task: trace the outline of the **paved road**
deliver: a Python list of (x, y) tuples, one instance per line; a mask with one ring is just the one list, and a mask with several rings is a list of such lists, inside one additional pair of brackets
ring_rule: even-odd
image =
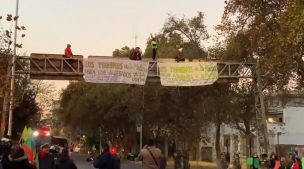
[[(79, 169), (94, 169), (93, 164), (92, 166), (92, 162), (87, 162), (86, 159), (88, 156), (84, 154), (73, 154), (72, 157), (78, 168)], [(121, 169), (141, 169), (141, 164), (139, 163), (137, 163), (125, 161), (121, 163)]]

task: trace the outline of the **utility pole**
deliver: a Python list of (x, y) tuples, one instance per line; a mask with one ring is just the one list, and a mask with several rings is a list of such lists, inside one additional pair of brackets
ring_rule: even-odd
[[(7, 115), (9, 112), (8, 126), (7, 135), (10, 136), (12, 135), (12, 129), (13, 109), (14, 96), (15, 80), (15, 69), (16, 53), (17, 35), (17, 31), (19, 12), (19, 0), (16, 0), (16, 12), (15, 17), (16, 17), (15, 21), (14, 40), (13, 54), (12, 58), (8, 58), (10, 59), (7, 71), (7, 75), (5, 85), (4, 99), (3, 104), (3, 111), (1, 117), (1, 127), (0, 132), (2, 138), (5, 134), (5, 130), (7, 125)], [(10, 86), (8, 85), (10, 82)], [(9, 92), (8, 88), (10, 88)]]
[(14, 47), (12, 61), (12, 70), (11, 75), (12, 75), (11, 79), (10, 92), (10, 99), (9, 116), (8, 127), (8, 131), (7, 135), (10, 136), (12, 136), (12, 121), (13, 117), (14, 99), (15, 81), (15, 69), (16, 55), (17, 51), (16, 53), (17, 35), (17, 30), (19, 15), (19, 0), (16, 0), (16, 13), (15, 18), (16, 16), (15, 24)]
[(99, 152), (101, 155), (102, 151), (101, 153), (102, 141), (102, 129), (100, 125), (99, 130)]
[(138, 36), (136, 32), (134, 37), (135, 39), (135, 46), (133, 47), (137, 47), (137, 44)]

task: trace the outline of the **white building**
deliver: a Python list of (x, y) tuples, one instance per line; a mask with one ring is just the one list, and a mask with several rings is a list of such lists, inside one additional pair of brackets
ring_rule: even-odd
[[(267, 112), (268, 124), (267, 122), (270, 148), (269, 152), (277, 152), (281, 150), (281, 155), (286, 154), (295, 150), (302, 151), (302, 147), (304, 151), (304, 91), (302, 92), (292, 92), (288, 94), (281, 94), (273, 96), (270, 98), (268, 98)], [(245, 156), (246, 154), (246, 141), (245, 137), (241, 135), (239, 131), (230, 127), (226, 125), (223, 125), (221, 131), (221, 151), (223, 152), (228, 150), (230, 153), (239, 152)], [(214, 133), (212, 137), (212, 141), (208, 144), (201, 144), (201, 148), (202, 154), (212, 151), (212, 156), (215, 157), (215, 130), (210, 133)], [(257, 138), (254, 133), (251, 138), (250, 142), (252, 149), (252, 153), (258, 152), (258, 142)], [(278, 149), (278, 145), (282, 148)], [(201, 155), (201, 159), (206, 160), (202, 157)]]

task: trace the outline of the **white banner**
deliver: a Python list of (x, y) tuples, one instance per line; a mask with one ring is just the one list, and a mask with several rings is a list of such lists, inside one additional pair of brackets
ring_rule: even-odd
[(145, 85), (146, 79), (147, 79), (149, 63), (147, 62), (127, 60), (117, 59), (105, 59), (91, 58), (87, 58), (89, 59), (84, 59), (84, 78), (86, 82), (97, 83), (125, 83), (130, 84)]
[(160, 76), (161, 84), (164, 86), (199, 86), (212, 84), (218, 79), (218, 75), (217, 64), (213, 62), (177, 62), (175, 63), (158, 63), (159, 68), (160, 72)]

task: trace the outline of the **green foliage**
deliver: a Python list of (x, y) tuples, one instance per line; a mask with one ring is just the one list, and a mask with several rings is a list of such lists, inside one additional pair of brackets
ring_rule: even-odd
[(35, 92), (30, 90), (26, 90), (24, 94), (21, 100), (22, 100), (18, 105), (13, 111), (14, 115), (13, 121), (14, 125), (13, 130), (13, 138), (18, 139), (19, 139), (19, 137), (18, 133), (21, 133), (24, 127), (25, 126), (29, 124), (31, 122), (33, 122), (33, 117), (39, 110), (39, 108), (35, 100), (35, 96), (36, 96)]
[(131, 53), (131, 49), (127, 46), (125, 46), (120, 49), (116, 49), (112, 52), (112, 56), (115, 57), (129, 58), (129, 57)]
[[(183, 42), (182, 37), (178, 34), (174, 33), (166, 35), (161, 33), (155, 36), (158, 42), (158, 49), (157, 54), (159, 58), (173, 58), (177, 56), (177, 47), (182, 46)], [(152, 45), (151, 47), (152, 38), (151, 38), (147, 40), (147, 45), (144, 56), (148, 58), (152, 56)]]
[[(304, 23), (303, 1), (299, 0), (292, 0), (288, 1), (282, 0), (251, 0), (247, 1), (231, 0), (227, 2), (223, 18), (222, 24), (218, 26), (218, 29), (227, 37), (228, 41), (242, 36), (244, 48), (242, 52), (242, 59), (251, 58), (258, 55), (260, 62), (262, 74), (265, 75), (263, 81), (268, 90), (283, 90), (288, 88), (287, 84), (292, 79), (298, 82), (297, 86), (300, 87), (303, 85), (304, 65), (302, 59), (301, 59), (304, 53), (303, 49), (304, 35), (303, 37)], [(231, 44), (234, 46), (238, 46), (238, 44)]]
[(169, 15), (168, 19), (164, 26), (163, 30), (165, 34), (177, 33), (181, 35), (182, 37), (193, 45), (198, 47), (199, 49), (201, 46), (201, 41), (208, 39), (209, 37), (208, 33), (204, 24), (204, 15), (202, 12), (198, 12), (198, 15), (190, 19), (182, 18), (181, 19), (174, 17), (176, 16)]

